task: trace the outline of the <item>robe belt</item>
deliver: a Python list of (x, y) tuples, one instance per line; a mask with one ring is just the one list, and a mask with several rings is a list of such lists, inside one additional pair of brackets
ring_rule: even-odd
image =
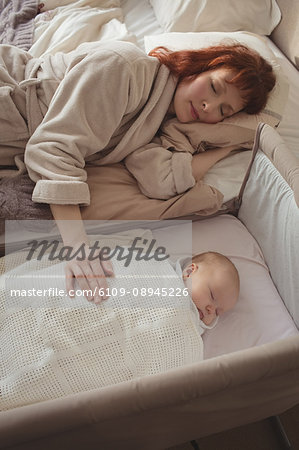
[(37, 73), (40, 67), (40, 61), (36, 61), (31, 70), (28, 78), (24, 80), (19, 83), (19, 87), (25, 91), (26, 97), (26, 112), (29, 134), (31, 136), (42, 121), (43, 119), (43, 115), (41, 110), (37, 93), (37, 86), (39, 86), (42, 80), (37, 77)]

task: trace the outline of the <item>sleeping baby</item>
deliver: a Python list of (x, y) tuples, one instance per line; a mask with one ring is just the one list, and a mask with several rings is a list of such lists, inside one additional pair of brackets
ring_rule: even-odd
[(221, 314), (233, 308), (237, 301), (239, 294), (240, 284), (238, 272), (234, 264), (225, 256), (219, 253), (213, 252), (205, 252), (192, 257), (192, 262), (186, 265), (182, 272), (182, 277), (189, 291), (193, 301), (199, 312), (201, 321), (209, 325)]
[(98, 305), (87, 301), (83, 292), (76, 291), (76, 296), (71, 299), (65, 291), (64, 263), (58, 263), (45, 267), (45, 261), (31, 260), (9, 271), (1, 277), (0, 295), (4, 312), (1, 321), (1, 352), (3, 356), (3, 368), (0, 383), (1, 394), (0, 411), (28, 404), (56, 398), (86, 390), (101, 388), (140, 377), (159, 373), (203, 360), (203, 347), (202, 334), (206, 328), (214, 328), (219, 315), (233, 307), (237, 300), (239, 289), (239, 278), (234, 265), (225, 257), (217, 253), (207, 252), (188, 260), (182, 259), (173, 264), (167, 260), (159, 261), (133, 258), (127, 267), (118, 257), (113, 262), (115, 277), (107, 279), (110, 291), (110, 297)]

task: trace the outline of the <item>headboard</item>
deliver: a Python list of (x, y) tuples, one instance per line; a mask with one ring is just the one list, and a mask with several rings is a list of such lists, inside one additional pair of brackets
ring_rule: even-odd
[(273, 41), (280, 49), (292, 62), (299, 70), (299, 0), (276, 0), (278, 4), (281, 11), (282, 17), (281, 21), (270, 36)]

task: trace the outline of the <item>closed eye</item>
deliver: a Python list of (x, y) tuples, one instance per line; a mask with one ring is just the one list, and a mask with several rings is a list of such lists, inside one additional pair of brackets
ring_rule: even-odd
[[(214, 93), (217, 94), (216, 88), (214, 83), (215, 82), (211, 81), (211, 86)], [(223, 109), (222, 105), (221, 107), (220, 105), (220, 113), (223, 118), (225, 115)]]
[[(213, 302), (215, 303), (216, 301), (213, 294), (212, 290), (210, 290), (210, 295)], [(215, 312), (216, 316), (217, 316), (221, 313), (221, 309), (220, 309), (216, 307)]]
[(213, 293), (211, 289), (210, 290), (210, 295), (213, 302), (215, 302), (216, 301), (213, 295)]

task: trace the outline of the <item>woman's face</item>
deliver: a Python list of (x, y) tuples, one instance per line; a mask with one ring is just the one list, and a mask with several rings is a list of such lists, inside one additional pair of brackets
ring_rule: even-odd
[(233, 78), (233, 72), (225, 68), (220, 68), (215, 70), (204, 72), (200, 74), (194, 79), (190, 81), (186, 79), (178, 84), (174, 97), (174, 110), (178, 120), (183, 123), (198, 121), (204, 123), (216, 123), (242, 110), (245, 105), (239, 89), (232, 84), (227, 83)]

